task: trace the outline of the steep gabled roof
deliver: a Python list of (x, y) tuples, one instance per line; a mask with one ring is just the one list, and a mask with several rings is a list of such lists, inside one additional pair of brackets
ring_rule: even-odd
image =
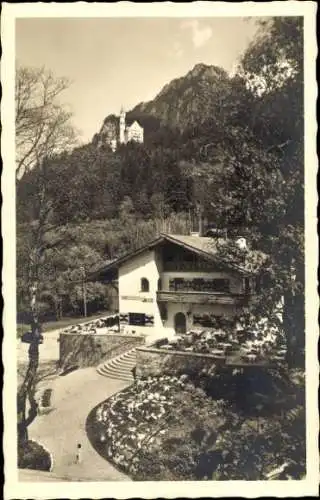
[(210, 255), (214, 254), (217, 250), (217, 243), (219, 242), (212, 238), (208, 237), (202, 237), (190, 235), (165, 234), (170, 240), (190, 249), (194, 250), (195, 249), (199, 251), (204, 252)]
[(134, 123), (137, 123), (141, 129), (142, 128), (143, 128), (137, 119), (133, 118), (134, 119), (126, 119), (126, 125), (127, 127), (131, 127)]
[(241, 266), (232, 262), (223, 260), (218, 254), (218, 246), (222, 239), (215, 239), (207, 237), (192, 236), (162, 233), (159, 237), (153, 240), (147, 244), (134, 251), (128, 253), (123, 256), (108, 263), (99, 270), (89, 275), (89, 279), (96, 280), (110, 273), (112, 273), (119, 268), (122, 264), (146, 251), (154, 248), (160, 244), (166, 242), (170, 242), (196, 254), (205, 259), (216, 263), (220, 266), (244, 276), (248, 276), (253, 274), (252, 270), (247, 268), (245, 264)]

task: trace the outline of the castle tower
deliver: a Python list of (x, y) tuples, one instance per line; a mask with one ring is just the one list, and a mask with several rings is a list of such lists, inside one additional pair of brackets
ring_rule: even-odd
[(122, 106), (120, 111), (119, 126), (119, 142), (121, 143), (125, 143), (125, 116), (126, 114)]

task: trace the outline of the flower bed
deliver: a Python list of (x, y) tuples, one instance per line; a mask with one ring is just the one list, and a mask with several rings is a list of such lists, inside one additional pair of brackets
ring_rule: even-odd
[[(234, 378), (235, 391), (225, 390), (223, 399), (210, 398), (201, 387), (196, 387), (187, 376), (175, 377), (165, 376), (137, 381), (137, 387), (132, 386), (115, 395), (92, 410), (87, 420), (87, 433), (92, 445), (104, 457), (135, 480), (177, 480), (236, 479), (251, 480), (268, 479), (267, 475), (285, 462), (288, 466), (290, 478), (300, 479), (305, 472), (304, 443), (304, 409), (303, 404), (292, 403), (288, 395), (284, 404), (276, 405), (274, 400), (279, 397), (274, 391), (270, 391), (270, 397), (266, 396), (272, 408), (260, 401), (255, 393), (247, 410), (239, 408), (231, 396), (238, 392), (240, 381), (238, 373)], [(228, 388), (232, 385), (228, 380)]]
[[(135, 385), (115, 395), (97, 407), (90, 416), (88, 433), (91, 441), (101, 454), (114, 462), (118, 466), (133, 473), (135, 469), (135, 455), (146, 443), (151, 444), (156, 437), (150, 436), (154, 431), (156, 426), (169, 412), (173, 404), (173, 398), (176, 390), (182, 388), (184, 384), (183, 378), (164, 376), (159, 378), (149, 378), (145, 380), (138, 380)], [(159, 429), (159, 433), (163, 433), (163, 429)]]

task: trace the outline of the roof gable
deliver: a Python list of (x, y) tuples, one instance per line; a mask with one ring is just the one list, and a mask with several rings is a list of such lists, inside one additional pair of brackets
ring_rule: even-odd
[(137, 120), (133, 119), (134, 120), (127, 120), (126, 124), (127, 128), (132, 128), (132, 127), (137, 125), (138, 127), (138, 128), (142, 129), (142, 127)]
[(162, 243), (167, 242), (173, 243), (186, 249), (209, 261), (214, 262), (227, 269), (241, 275), (250, 275), (253, 273), (244, 267), (242, 267), (229, 261), (224, 261), (221, 257), (217, 255), (217, 246), (221, 240), (221, 239), (216, 240), (209, 237), (204, 237), (181, 235), (163, 233), (157, 238), (142, 247), (119, 258), (109, 263), (98, 271), (90, 275), (91, 279), (97, 279), (112, 269), (119, 268), (122, 264), (148, 250), (154, 249), (154, 248)]

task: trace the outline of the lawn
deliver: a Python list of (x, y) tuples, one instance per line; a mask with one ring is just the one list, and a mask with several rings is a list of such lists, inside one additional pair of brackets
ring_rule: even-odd
[(282, 479), (301, 479), (305, 473), (304, 380), (302, 374), (295, 378), (293, 373), (268, 372), (254, 369), (249, 372), (232, 371), (216, 373), (214, 378), (189, 379), (185, 374), (180, 377), (160, 376), (137, 381), (137, 386), (131, 386), (94, 408), (87, 419), (87, 433), (92, 444), (101, 455), (136, 480), (172, 481), (177, 480), (259, 480), (279, 478), (271, 475), (274, 470), (285, 465)]
[[(105, 316), (111, 314), (109, 310), (104, 312), (101, 312), (91, 316), (87, 317), (65, 317), (58, 321), (51, 321), (42, 323), (42, 328), (43, 332), (47, 332), (66, 327), (72, 325), (85, 323)], [(17, 336), (20, 337), (24, 333), (30, 330), (30, 325), (22, 323), (17, 323)]]

